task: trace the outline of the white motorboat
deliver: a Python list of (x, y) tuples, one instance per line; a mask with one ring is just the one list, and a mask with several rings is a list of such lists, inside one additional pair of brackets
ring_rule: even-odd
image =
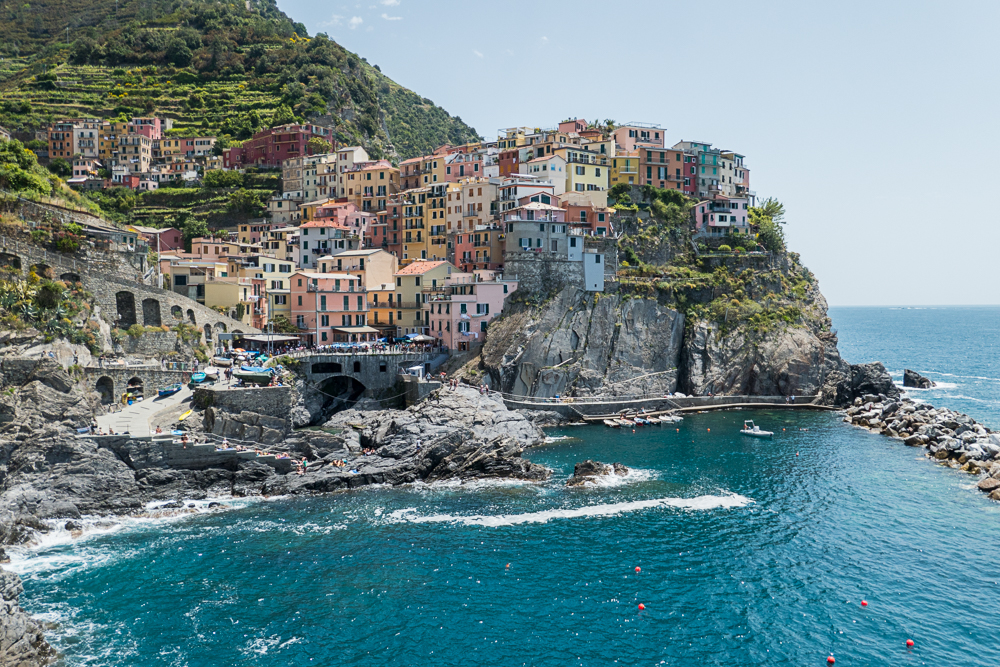
[(659, 419), (661, 423), (678, 423), (684, 420), (682, 416), (676, 415), (660, 415)]
[(765, 438), (770, 438), (773, 436), (773, 432), (762, 430), (751, 420), (745, 420), (744, 427), (739, 433), (752, 437)]

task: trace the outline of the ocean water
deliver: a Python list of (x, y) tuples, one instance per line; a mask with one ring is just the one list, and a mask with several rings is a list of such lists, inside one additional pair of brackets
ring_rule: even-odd
[[(594, 425), (560, 429), (529, 457), (556, 470), (552, 481), (542, 484), (503, 483), (370, 489), (324, 497), (252, 501), (164, 521), (138, 521), (78, 540), (52, 538), (44, 547), (15, 553), (13, 568), (25, 578), (24, 606), (47, 621), (63, 665), (734, 665), (823, 665), (832, 653), (838, 665), (998, 665), (1000, 508), (975, 490), (970, 476), (934, 464), (909, 447), (844, 424), (836, 413), (753, 412), (691, 415), (680, 424), (617, 431)], [(918, 313), (912, 327), (953, 324), (951, 336), (976, 335), (979, 341), (955, 341), (957, 361), (915, 332), (888, 337), (879, 312), (838, 309), (832, 313), (848, 360), (866, 361), (865, 340), (897, 352), (888, 361), (931, 373), (990, 377), (984, 318), (955, 326), (956, 312)], [(583, 489), (563, 486), (575, 462), (588, 458), (625, 463), (632, 473)], [(934, 397), (980, 406), (986, 421), (999, 411), (990, 386), (957, 380)], [(777, 433), (771, 441), (747, 439), (737, 433), (745, 417)], [(906, 316), (886, 311), (897, 333), (907, 326)], [(899, 350), (906, 341), (916, 341), (921, 350)]]

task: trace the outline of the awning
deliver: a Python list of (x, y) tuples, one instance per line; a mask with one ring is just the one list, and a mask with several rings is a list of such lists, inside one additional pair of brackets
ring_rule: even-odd
[(298, 336), (273, 334), (250, 334), (246, 335), (242, 334), (237, 334), (235, 335), (238, 339), (259, 342), (286, 342), (297, 341), (299, 340)]
[(379, 330), (373, 328), (368, 326), (354, 327), (338, 327), (333, 330), (350, 334), (356, 334), (379, 333)]

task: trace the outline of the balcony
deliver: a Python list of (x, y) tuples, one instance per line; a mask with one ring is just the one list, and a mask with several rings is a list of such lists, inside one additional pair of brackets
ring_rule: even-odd
[(479, 217), (483, 215), (482, 211), (467, 210), (462, 213), (464, 218), (469, 217)]
[(318, 285), (312, 284), (307, 284), (307, 292), (318, 292), (319, 290)]

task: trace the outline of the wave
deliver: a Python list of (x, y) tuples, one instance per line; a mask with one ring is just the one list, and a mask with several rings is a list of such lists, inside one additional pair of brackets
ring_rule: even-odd
[(587, 479), (582, 486), (582, 488), (612, 488), (639, 482), (642, 482), (657, 478), (658, 474), (655, 470), (651, 470), (636, 468), (629, 468), (629, 472), (623, 476), (612, 473), (595, 476)]
[(546, 523), (554, 519), (569, 519), (611, 516), (640, 510), (658, 508), (669, 508), (691, 510), (729, 509), (743, 507), (754, 501), (738, 494), (728, 494), (721, 496), (704, 495), (692, 498), (663, 498), (648, 500), (591, 505), (576, 508), (547, 510), (543, 511), (509, 515), (481, 515), (457, 516), (448, 514), (430, 515), (416, 515), (416, 508), (409, 508), (392, 512), (390, 516), (400, 521), (415, 523), (449, 523), (469, 526), (498, 527), (535, 523)]
[(545, 436), (544, 442), (547, 444), (568, 440), (576, 440), (579, 439), (573, 436), (564, 435), (559, 436)]
[(895, 383), (897, 387), (908, 392), (912, 390), (917, 392), (940, 390), (950, 390), (958, 388), (959, 384), (955, 383), (939, 381), (935, 381), (935, 387), (925, 388), (904, 387), (901, 381)]

